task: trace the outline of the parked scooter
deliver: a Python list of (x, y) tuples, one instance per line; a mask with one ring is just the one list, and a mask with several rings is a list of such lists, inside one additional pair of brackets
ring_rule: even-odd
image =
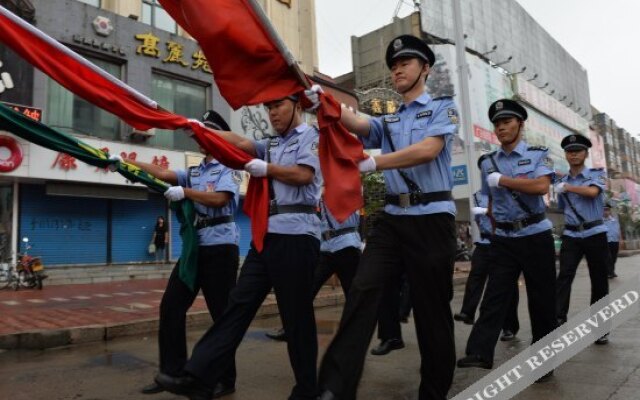
[(14, 289), (17, 290), (21, 287), (26, 288), (36, 288), (42, 291), (43, 285), (43, 280), (47, 278), (47, 276), (44, 272), (44, 266), (41, 260), (41, 257), (34, 257), (28, 254), (28, 252), (32, 247), (29, 243), (29, 239), (25, 236), (22, 240), (25, 245), (25, 249), (24, 253), (18, 255), (18, 261), (14, 270), (14, 277), (13, 281)]

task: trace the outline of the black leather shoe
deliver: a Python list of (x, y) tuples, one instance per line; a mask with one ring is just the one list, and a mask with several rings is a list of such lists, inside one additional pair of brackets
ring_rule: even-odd
[(515, 333), (509, 330), (503, 330), (500, 339), (502, 341), (511, 341), (515, 339)]
[(611, 279), (618, 277), (618, 275), (614, 273), (610, 274), (608, 274), (608, 278)]
[(558, 316), (557, 321), (558, 326), (560, 326), (566, 323), (567, 321), (568, 320), (564, 317), (559, 317)]
[(318, 398), (318, 400), (336, 400), (338, 399), (331, 391), (327, 390), (325, 390)]
[(165, 391), (165, 389), (157, 383), (154, 380), (154, 382), (142, 388), (141, 391), (142, 394), (155, 394), (160, 393)]
[(408, 317), (403, 316), (400, 318), (400, 322), (402, 323), (406, 323), (405, 324), (409, 322), (409, 321)]
[(481, 356), (477, 355), (467, 355), (466, 357), (462, 358), (457, 361), (457, 366), (460, 368), (469, 368), (471, 367), (487, 369), (492, 369), (493, 363), (489, 361), (484, 360)]
[(231, 394), (235, 392), (235, 386), (231, 386), (220, 383), (218, 383), (215, 388), (213, 392), (213, 397), (211, 398), (215, 399)]
[(400, 339), (391, 339), (389, 340), (381, 341), (381, 343), (369, 352), (373, 355), (385, 355), (389, 353), (394, 350), (401, 349), (405, 347), (404, 342)]
[(278, 341), (286, 341), (287, 337), (284, 329), (282, 328), (281, 328), (274, 331), (265, 333), (266, 336), (271, 339)]
[(544, 383), (548, 381), (552, 378), (554, 374), (554, 370), (551, 370), (551, 371), (541, 377), (537, 380), (536, 379), (535, 383)]
[(596, 340), (595, 343), (597, 345), (604, 345), (609, 343), (609, 337), (608, 339), (609, 334), (605, 334), (605, 335)]
[(469, 325), (473, 325), (474, 321), (474, 318), (462, 312), (459, 313), (455, 314), (454, 313), (453, 319), (454, 317), (454, 320), (462, 322)]
[(174, 394), (186, 396), (191, 400), (210, 400), (213, 396), (213, 390), (191, 375), (187, 375), (178, 377), (174, 377), (160, 372), (155, 379), (156, 383), (167, 391)]

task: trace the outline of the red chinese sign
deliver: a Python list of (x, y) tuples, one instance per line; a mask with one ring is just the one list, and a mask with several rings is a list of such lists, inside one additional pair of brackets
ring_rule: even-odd
[(10, 103), (2, 102), (3, 104), (7, 106), (13, 110), (26, 116), (36, 121), (41, 122), (42, 116), (42, 110), (38, 108), (14, 104)]
[(160, 167), (164, 169), (168, 169), (170, 164), (167, 157), (163, 155), (159, 156), (154, 156), (152, 162), (152, 164)]
[(73, 169), (77, 169), (76, 158), (70, 155), (63, 153), (59, 153), (51, 166), (52, 169), (57, 166), (61, 169), (67, 171)]

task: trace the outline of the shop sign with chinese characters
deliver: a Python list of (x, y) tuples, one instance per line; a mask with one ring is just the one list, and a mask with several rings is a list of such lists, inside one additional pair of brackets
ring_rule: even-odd
[(198, 50), (193, 52), (189, 58), (193, 61), (188, 61), (189, 57), (185, 52), (184, 45), (171, 40), (164, 42), (164, 50), (162, 50), (161, 39), (150, 32), (146, 33), (135, 34), (135, 38), (139, 43), (136, 49), (136, 55), (161, 59), (164, 64), (176, 64), (182, 67), (194, 70), (200, 70), (206, 73), (212, 73), (211, 69), (202, 50)]

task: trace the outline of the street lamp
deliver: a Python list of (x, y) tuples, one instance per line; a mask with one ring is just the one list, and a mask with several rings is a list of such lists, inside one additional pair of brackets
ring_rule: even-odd
[(481, 54), (481, 55), (485, 57), (489, 54), (494, 53), (497, 49), (498, 47), (499, 46), (495, 45), (491, 48), (492, 49), (486, 52)]
[(527, 67), (526, 66), (524, 67), (519, 71), (514, 73), (510, 73), (509, 75), (516, 75), (524, 73), (526, 71)]
[(548, 87), (549, 83), (550, 82), (546, 82), (543, 86), (538, 86), (539, 89), (543, 89), (547, 87)]
[(566, 95), (564, 96), (560, 99), (558, 100), (561, 102), (562, 102), (568, 97)]
[(536, 73), (534, 73), (533, 77), (529, 79), (526, 80), (528, 81), (532, 81), (538, 78), (539, 75)]
[(507, 59), (498, 63), (493, 64), (492, 67), (496, 68), (502, 65), (509, 63), (513, 58), (513, 56), (509, 56)]

